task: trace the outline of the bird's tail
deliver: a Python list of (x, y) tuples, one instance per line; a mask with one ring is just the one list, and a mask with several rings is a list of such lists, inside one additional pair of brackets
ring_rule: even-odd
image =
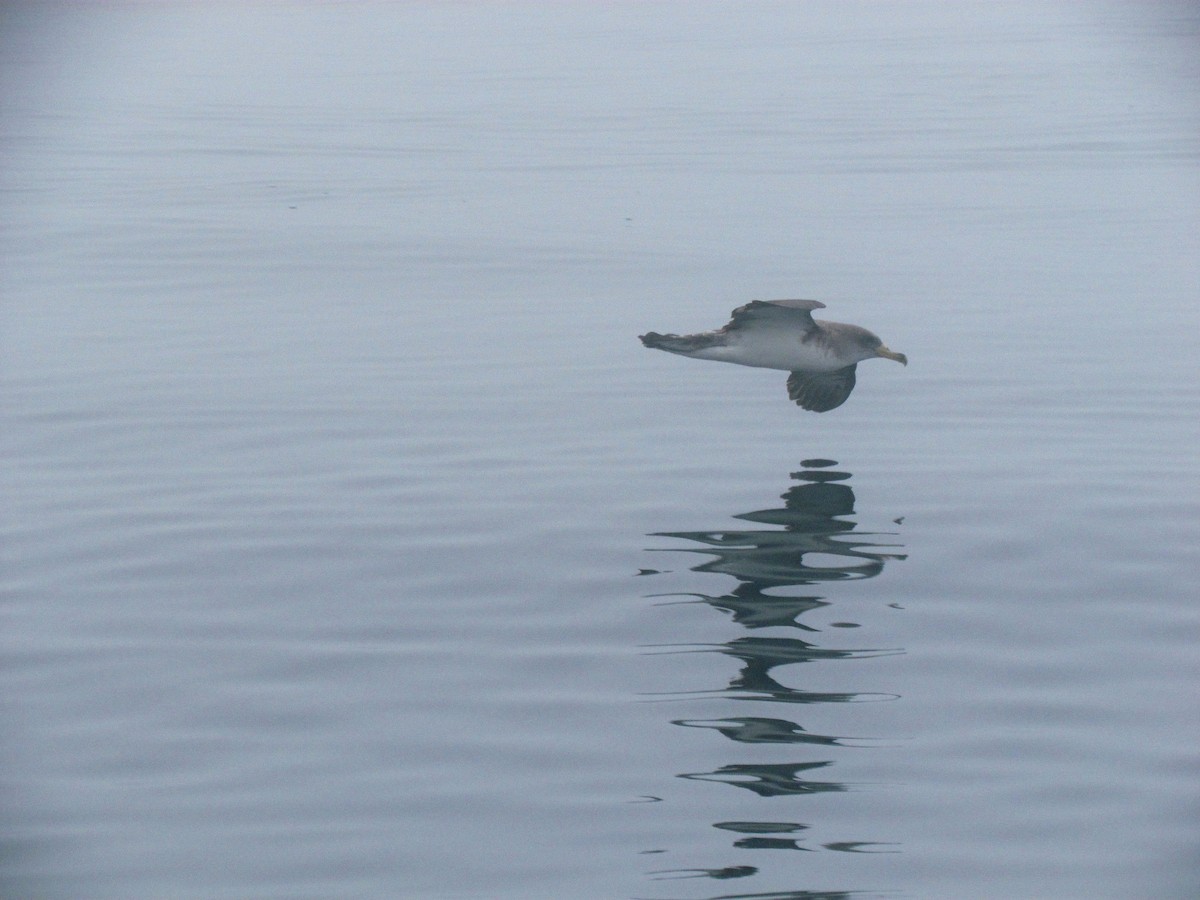
[(715, 332), (706, 332), (689, 335), (661, 334), (654, 332), (649, 332), (638, 337), (646, 348), (659, 349), (675, 353), (688, 354), (714, 346), (720, 343), (723, 337)]

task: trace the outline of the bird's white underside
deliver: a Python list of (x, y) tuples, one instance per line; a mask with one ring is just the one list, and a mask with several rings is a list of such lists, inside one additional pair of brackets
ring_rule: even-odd
[(727, 362), (747, 366), (789, 371), (800, 370), (816, 372), (827, 372), (839, 369), (848, 364), (846, 359), (831, 354), (824, 342), (817, 340), (803, 341), (797, 330), (769, 327), (743, 327), (725, 335), (725, 340), (720, 344), (684, 354), (693, 358)]

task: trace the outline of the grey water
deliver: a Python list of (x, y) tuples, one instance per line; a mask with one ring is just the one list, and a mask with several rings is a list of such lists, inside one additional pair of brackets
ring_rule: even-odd
[[(2, 538), (0, 894), (16, 898), (959, 898), (1194, 897), (1200, 889), (1199, 601), (1200, 19), (1193, 4), (813, 3), (796, 4), (6, 4), (0, 14)], [(910, 363), (865, 362), (846, 405), (818, 416), (787, 402), (784, 373), (693, 361), (643, 349), (638, 333), (712, 329), (748, 299), (821, 298), (828, 318), (867, 326)]]

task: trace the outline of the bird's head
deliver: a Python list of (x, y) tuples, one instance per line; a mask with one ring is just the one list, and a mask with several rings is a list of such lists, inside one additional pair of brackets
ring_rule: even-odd
[(854, 335), (861, 350), (861, 359), (866, 359), (878, 357), (888, 359), (907, 365), (907, 358), (905, 354), (896, 352), (889, 349), (878, 336), (866, 329), (855, 326), (841, 326), (845, 333)]
[(906, 366), (907, 364), (907, 358), (905, 354), (897, 352), (891, 350), (880, 342), (874, 351), (875, 356), (896, 361)]

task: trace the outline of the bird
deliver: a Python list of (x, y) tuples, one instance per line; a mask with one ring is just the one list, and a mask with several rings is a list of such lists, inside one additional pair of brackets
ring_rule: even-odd
[(783, 299), (779, 300), (755, 300), (733, 310), (731, 321), (719, 329), (690, 335), (662, 334), (652, 331), (638, 337), (644, 346), (692, 358), (789, 371), (787, 389), (789, 398), (803, 409), (819, 413), (835, 409), (844, 403), (855, 386), (857, 363), (872, 358), (885, 358), (907, 365), (907, 355), (890, 350), (874, 333), (857, 325), (816, 320), (811, 316), (814, 310), (825, 308), (825, 304), (817, 300)]

